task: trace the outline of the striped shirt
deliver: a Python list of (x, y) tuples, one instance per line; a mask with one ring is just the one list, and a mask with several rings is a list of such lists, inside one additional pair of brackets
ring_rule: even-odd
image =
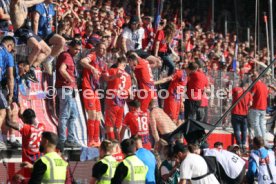
[(159, 133), (162, 135), (170, 133), (176, 129), (177, 127), (176, 125), (170, 118), (162, 109), (158, 107), (153, 107), (155, 108), (151, 109), (150, 116), (150, 122), (151, 132), (153, 137), (156, 142), (159, 141)]

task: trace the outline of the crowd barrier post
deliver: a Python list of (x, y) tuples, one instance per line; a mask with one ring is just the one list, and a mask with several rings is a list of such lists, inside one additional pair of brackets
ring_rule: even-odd
[[(273, 25), (274, 27), (273, 22), (273, 8), (272, 10), (273, 5), (272, 2), (273, 4), (272, 0), (269, 0), (269, 12), (270, 16), (269, 14), (270, 20), (270, 36), (271, 40), (270, 38), (271, 44), (271, 60), (269, 61), (274, 61), (274, 37), (273, 33), (274, 35), (273, 30), (274, 32), (273, 28), (274, 29)], [(276, 66), (272, 66), (272, 79), (275, 79), (274, 72), (274, 67)]]

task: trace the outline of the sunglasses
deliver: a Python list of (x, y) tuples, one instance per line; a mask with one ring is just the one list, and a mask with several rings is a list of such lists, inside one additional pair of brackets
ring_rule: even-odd
[(102, 38), (110, 38), (110, 36), (108, 35), (104, 35), (106, 36), (102, 36)]

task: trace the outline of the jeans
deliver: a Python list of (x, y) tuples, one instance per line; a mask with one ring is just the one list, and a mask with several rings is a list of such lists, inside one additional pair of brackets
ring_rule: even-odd
[(265, 117), (266, 113), (265, 110), (262, 110), (250, 109), (249, 115), (250, 119), (250, 124), (251, 122), (253, 129), (254, 127), (254, 132), (255, 136), (261, 136), (265, 141), (266, 139), (266, 121)]
[(162, 66), (161, 71), (166, 70), (164, 69), (168, 68), (168, 72), (167, 76), (169, 76), (173, 74), (175, 70), (175, 64), (171, 57), (169, 55), (165, 54), (159, 54), (159, 55), (163, 61), (163, 65)]
[(234, 132), (235, 138), (237, 142), (237, 144), (241, 145), (245, 145), (246, 141), (247, 131), (247, 116), (238, 115), (232, 114), (231, 120), (233, 129), (234, 129)]
[(59, 100), (59, 114), (58, 125), (59, 141), (60, 143), (64, 143), (66, 140), (66, 128), (68, 128), (68, 134), (67, 141), (70, 142), (76, 142), (74, 131), (75, 125), (76, 119), (77, 121), (78, 114), (76, 102), (72, 95), (72, 90), (68, 89), (64, 89), (60, 88), (61, 89), (57, 89), (57, 92)]

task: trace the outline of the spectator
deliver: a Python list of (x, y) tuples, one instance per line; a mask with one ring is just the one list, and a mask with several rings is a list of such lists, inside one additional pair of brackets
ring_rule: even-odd
[(150, 112), (150, 121), (151, 135), (153, 136), (155, 143), (158, 143), (160, 141), (160, 137), (162, 139), (168, 140), (167, 139), (170, 135), (177, 127), (176, 125), (164, 111), (163, 109), (159, 108), (156, 100), (152, 100), (149, 106)]
[(125, 156), (125, 159), (119, 164), (118, 165), (116, 169), (115, 174), (111, 181), (111, 184), (120, 184), (125, 182), (126, 183), (136, 183), (134, 182), (141, 183), (145, 183), (146, 179), (146, 175), (148, 171), (148, 169), (140, 159), (135, 155), (136, 147), (134, 140), (130, 139), (124, 139), (121, 144), (121, 148)]
[(219, 163), (220, 176), (221, 183), (226, 183), (224, 184), (231, 183), (242, 183), (243, 180), (245, 175), (246, 165), (245, 161), (240, 157), (234, 153), (227, 151), (223, 149), (217, 144), (215, 148), (211, 149), (204, 149), (203, 151), (203, 155), (206, 156), (211, 157), (215, 157), (218, 163)]
[(11, 14), (11, 19), (14, 30), (14, 35), (19, 38), (19, 42), (26, 44), (27, 44), (28, 49), (32, 50), (28, 56), (28, 61), (31, 67), (29, 73), (28, 71), (27, 79), (33, 82), (38, 82), (38, 81), (35, 74), (35, 68), (39, 66), (49, 55), (51, 51), (51, 50), (47, 44), (38, 36), (31, 30), (30, 21), (28, 17), (27, 18), (28, 12), (28, 8), (40, 3), (44, 1), (43, 0), (37, 1), (31, 0), (33, 1), (16, 0), (18, 1), (12, 1), (10, 6)]
[(254, 178), (257, 177), (258, 179), (258, 183), (275, 183), (276, 181), (276, 176), (275, 157), (274, 152), (270, 150), (267, 150), (264, 146), (264, 140), (263, 138), (259, 136), (260, 137), (254, 137), (253, 142), (253, 150), (250, 155), (249, 159), (249, 163), (247, 175), (247, 182), (250, 184), (254, 183)]
[(92, 177), (90, 183), (90, 184), (101, 183), (110, 183), (110, 182), (114, 175), (116, 169), (117, 163), (117, 162), (113, 156), (111, 155), (113, 150), (113, 145), (111, 141), (107, 140), (103, 140), (99, 148), (100, 157), (101, 161), (100, 159), (93, 167), (92, 172)]
[[(249, 107), (252, 105), (252, 97), (251, 93), (247, 93), (239, 102), (234, 108), (231, 113), (232, 117), (231, 118), (232, 125), (234, 132), (235, 138), (243, 153), (246, 149), (245, 144), (246, 146), (247, 130), (247, 119)], [(232, 99), (232, 104), (234, 104), (237, 100), (244, 92), (248, 87), (248, 81), (244, 80), (240, 83), (240, 86), (238, 87), (233, 88), (232, 92), (232, 96), (233, 100)]]
[(149, 116), (148, 112), (142, 111), (140, 108), (140, 102), (136, 100), (128, 103), (128, 104), (130, 111), (126, 115), (123, 122), (123, 126), (121, 132), (120, 131), (120, 136), (122, 139), (124, 135), (127, 128), (129, 128), (132, 136), (137, 135), (141, 136), (142, 140), (142, 143), (143, 147), (149, 150), (152, 148), (150, 140), (149, 123)]
[(168, 145), (166, 150), (165, 153), (165, 159), (162, 163), (160, 167), (160, 173), (161, 179), (163, 183), (178, 184), (179, 180), (180, 173), (179, 172), (179, 168), (180, 164), (178, 160), (174, 157), (173, 148), (173, 146), (169, 145)]
[(206, 184), (210, 184), (210, 183), (214, 184), (219, 183), (215, 176), (211, 173), (209, 172), (207, 164), (205, 160), (199, 155), (192, 153), (189, 152), (188, 147), (180, 143), (176, 143), (176, 144), (173, 149), (174, 149), (174, 153), (181, 163), (180, 168), (180, 179), (179, 184), (185, 184), (189, 182), (189, 181), (193, 184), (197, 183)]
[(43, 64), (44, 64), (45, 69), (48, 74), (52, 75), (52, 67), (54, 58), (58, 56), (63, 50), (65, 43), (65, 39), (61, 36), (57, 34), (56, 34), (52, 31), (55, 13), (54, 5), (53, 4), (53, 0), (45, 0), (44, 3), (41, 3), (34, 6), (33, 15), (33, 33), (41, 37), (49, 46), (53, 46), (50, 54)]
[(166, 69), (167, 66), (168, 70), (167, 76), (169, 76), (173, 74), (174, 72), (175, 66), (174, 62), (170, 56), (169, 54), (170, 50), (171, 49), (169, 45), (171, 42), (173, 38), (175, 31), (175, 26), (173, 23), (169, 23), (162, 29), (157, 31), (154, 43), (154, 47), (153, 52), (154, 50), (154, 56), (159, 56), (163, 60), (163, 64), (161, 70), (162, 71)]
[[(254, 86), (251, 90), (252, 95), (253, 97), (253, 101), (252, 106), (249, 113), (250, 121), (252, 125), (254, 128), (254, 135), (263, 137), (263, 138), (266, 143), (266, 121), (265, 117), (266, 113), (267, 103), (268, 90), (266, 84), (260, 80), (254, 85)], [(254, 73), (252, 76), (252, 81), (253, 81), (257, 78), (258, 74), (259, 73)]]
[[(22, 86), (24, 85), (29, 86), (29, 81), (27, 81), (23, 78), (25, 78), (25, 74), (29, 71), (29, 64), (23, 61), (18, 61), (20, 62), (15, 63), (14, 69), (13, 74), (14, 72), (14, 89), (12, 102), (10, 108), (11, 112), (10, 113), (9, 121), (15, 122), (18, 118), (18, 115), (21, 114), (21, 113), (22, 108), (19, 100), (20, 87), (22, 90)], [(22, 146), (18, 140), (16, 140), (15, 131), (15, 130), (11, 128), (7, 128), (6, 130), (7, 130), (10, 136), (10, 140), (7, 141), (7, 145), (9, 146), (10, 144), (11, 148), (18, 148)], [(27, 95), (26, 92), (27, 91), (21, 90), (21, 92), (23, 95)], [(2, 84), (3, 85), (7, 85), (7, 81), (3, 81)], [(4, 92), (7, 93), (7, 92), (8, 91)]]
[(187, 95), (188, 99), (185, 99), (184, 106), (185, 104), (185, 117), (186, 121), (188, 118), (196, 119), (196, 115), (199, 107), (200, 107), (203, 94), (205, 89), (208, 85), (208, 81), (205, 75), (205, 74), (200, 71), (198, 71), (198, 64), (194, 63), (190, 63), (188, 67), (188, 70), (190, 70), (187, 85)]
[[(142, 41), (144, 37), (144, 30), (141, 26), (140, 28), (140, 18), (136, 16), (132, 16), (127, 26), (123, 29), (122, 35), (122, 39), (121, 43), (122, 45), (122, 50), (125, 54), (129, 51), (135, 51), (138, 56), (144, 59), (146, 59), (153, 63), (159, 63), (161, 62), (158, 58), (153, 56), (142, 50)], [(140, 4), (136, 5), (139, 6), (140, 6)]]
[[(75, 124), (78, 117), (77, 104), (76, 106), (75, 95), (77, 86), (76, 81), (76, 65), (73, 57), (78, 54), (81, 48), (81, 41), (72, 40), (69, 44), (69, 49), (66, 51), (61, 53), (58, 57), (56, 67), (57, 73), (56, 78), (56, 82), (55, 87), (56, 85), (58, 95), (59, 103), (59, 118), (58, 122), (59, 142), (58, 147), (61, 151), (64, 147), (79, 147), (79, 145), (74, 134)], [(66, 140), (66, 128), (68, 128), (68, 136)]]
[(56, 151), (56, 146), (58, 142), (58, 137), (55, 133), (49, 132), (43, 132), (42, 134), (42, 138), (39, 149), (39, 151), (45, 154), (35, 162), (33, 166), (30, 162), (24, 162), (23, 165), (26, 168), (32, 169), (32, 173), (31, 178), (29, 181), (30, 184), (50, 183), (54, 183), (65, 182), (66, 178), (67, 167), (68, 163), (62, 159), (60, 155), (54, 151)]
[[(0, 94), (0, 126), (1, 128), (6, 117), (6, 111), (12, 103), (14, 87), (14, 74), (13, 76), (14, 59), (12, 53), (14, 52), (15, 44), (15, 40), (13, 37), (7, 36), (2, 39), (0, 49), (0, 67), (1, 71), (0, 76), (1, 87)], [(2, 139), (0, 139), (0, 149), (6, 149), (5, 140), (6, 142), (6, 136), (1, 134), (3, 133), (0, 130), (0, 136), (2, 136)], [(10, 92), (8, 94), (4, 94), (5, 90), (6, 91)]]
[(142, 140), (141, 136), (137, 135), (135, 135), (131, 137), (135, 142), (137, 151), (135, 152), (136, 156), (148, 167), (148, 171), (146, 177), (146, 184), (154, 184), (156, 183), (155, 179), (156, 167), (156, 160), (154, 154), (150, 151), (144, 148), (143, 147)]

